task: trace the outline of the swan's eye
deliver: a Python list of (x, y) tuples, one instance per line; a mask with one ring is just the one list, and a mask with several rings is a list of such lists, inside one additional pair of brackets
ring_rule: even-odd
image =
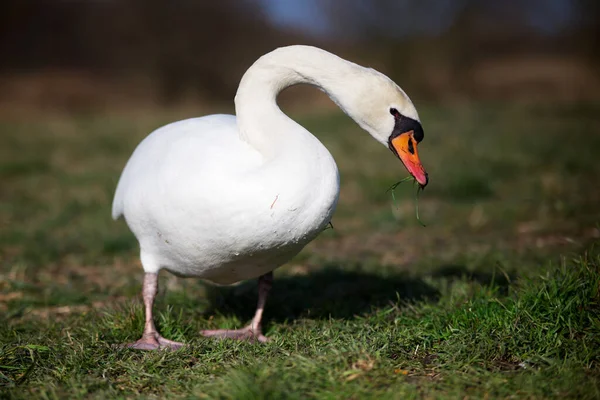
[(400, 116), (400, 114), (396, 108), (390, 108), (390, 114), (394, 116), (395, 118), (399, 118)]

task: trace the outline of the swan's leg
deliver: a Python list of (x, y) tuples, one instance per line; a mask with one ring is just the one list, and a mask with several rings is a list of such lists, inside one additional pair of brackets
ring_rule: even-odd
[(205, 330), (201, 332), (205, 337), (227, 338), (241, 340), (257, 341), (262, 342), (267, 342), (269, 339), (262, 334), (261, 325), (263, 312), (268, 294), (272, 286), (273, 280), (273, 273), (269, 272), (259, 278), (258, 289), (258, 302), (256, 311), (254, 317), (249, 325), (241, 329), (233, 330)]
[(143, 298), (145, 309), (145, 324), (142, 338), (133, 343), (126, 344), (125, 347), (142, 350), (153, 350), (161, 348), (177, 349), (183, 346), (183, 343), (173, 341), (163, 338), (158, 332), (154, 324), (152, 312), (154, 300), (158, 289), (158, 273), (146, 273), (144, 277), (143, 288)]

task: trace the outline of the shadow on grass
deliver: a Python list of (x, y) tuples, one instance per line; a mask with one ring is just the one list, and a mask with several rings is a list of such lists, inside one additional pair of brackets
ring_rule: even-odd
[[(310, 272), (306, 275), (286, 276), (276, 278), (268, 299), (265, 314), (267, 320), (276, 321), (294, 320), (300, 318), (325, 319), (330, 317), (347, 319), (370, 311), (375, 308), (402, 301), (435, 301), (439, 296), (438, 291), (420, 279), (401, 273), (385, 276), (359, 271), (346, 270), (336, 267), (330, 267)], [(208, 286), (207, 295), (211, 305), (206, 314), (217, 312), (224, 315), (235, 315), (242, 321), (249, 321), (254, 314), (257, 300), (257, 281), (251, 281), (235, 287), (222, 287)]]

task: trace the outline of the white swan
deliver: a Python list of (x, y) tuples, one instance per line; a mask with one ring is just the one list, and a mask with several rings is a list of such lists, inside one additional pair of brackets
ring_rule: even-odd
[(122, 215), (140, 243), (141, 260), (145, 273), (143, 289), (146, 322), (142, 339), (127, 346), (140, 349), (175, 348), (183, 345), (161, 337), (153, 324), (152, 307), (157, 290), (159, 270), (165, 269), (177, 275), (197, 277), (220, 284), (229, 284), (259, 276), (259, 300), (255, 317), (248, 327), (238, 330), (203, 331), (203, 335), (265, 341), (260, 324), (266, 298), (272, 282), (272, 271), (290, 259), (321, 232), (332, 217), (339, 196), (339, 173), (331, 154), (312, 134), (284, 114), (276, 104), (276, 97), (281, 90), (292, 85), (306, 83), (319, 87), (366, 131), (393, 151), (422, 187), (429, 180), (418, 158), (417, 144), (424, 137), (417, 112), (407, 95), (390, 79), (377, 71), (357, 65), (318, 48), (306, 46), (290, 46), (277, 49), (259, 58), (243, 76), (235, 98), (236, 115), (213, 115), (176, 122), (154, 131), (138, 145), (123, 171), (114, 196), (112, 215), (115, 220)]

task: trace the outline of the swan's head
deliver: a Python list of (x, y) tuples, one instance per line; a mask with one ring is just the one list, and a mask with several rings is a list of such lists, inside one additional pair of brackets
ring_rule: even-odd
[(404, 91), (390, 79), (386, 76), (372, 69), (361, 68), (349, 81), (341, 106), (358, 124), (380, 142), (388, 147), (402, 162), (408, 171), (423, 188), (428, 182), (428, 176), (423, 167), (419, 158), (417, 150), (418, 144), (424, 139), (424, 132), (414, 105)]

